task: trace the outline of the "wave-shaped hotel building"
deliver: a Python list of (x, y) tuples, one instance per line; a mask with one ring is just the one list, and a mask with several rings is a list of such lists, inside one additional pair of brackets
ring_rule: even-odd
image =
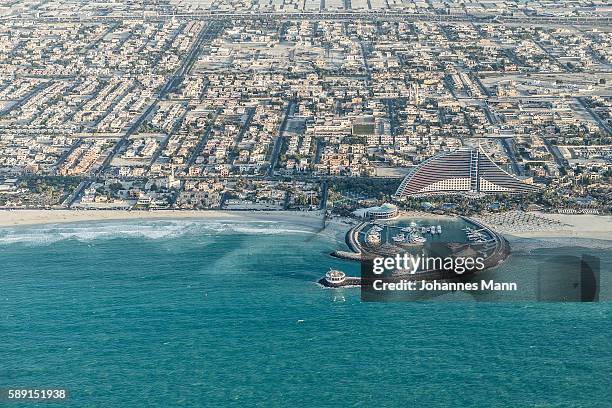
[(441, 153), (425, 161), (412, 169), (403, 180), (395, 194), (397, 198), (413, 195), (419, 195), (453, 193), (526, 193), (539, 190), (538, 186), (522, 181), (497, 166), (485, 152), (480, 148), (463, 148), (450, 152)]

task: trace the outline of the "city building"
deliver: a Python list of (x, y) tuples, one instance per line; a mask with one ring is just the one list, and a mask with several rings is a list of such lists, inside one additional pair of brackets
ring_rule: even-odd
[(398, 207), (392, 204), (388, 203), (384, 203), (379, 207), (373, 207), (366, 209), (365, 213), (366, 217), (374, 219), (390, 219), (396, 217), (398, 214)]
[(453, 193), (525, 193), (539, 190), (538, 186), (522, 181), (508, 173), (495, 164), (487, 154), (480, 148), (462, 148), (454, 151), (439, 154), (414, 167), (404, 179), (398, 188), (395, 196), (399, 198), (414, 195)]

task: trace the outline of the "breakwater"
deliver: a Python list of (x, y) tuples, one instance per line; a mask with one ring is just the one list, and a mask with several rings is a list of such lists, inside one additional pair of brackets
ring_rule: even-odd
[(336, 251), (331, 252), (330, 255), (337, 258), (350, 260), (361, 261), (362, 257), (362, 254), (360, 253), (336, 250)]
[[(459, 274), (451, 270), (426, 270), (415, 273), (397, 273), (385, 279), (392, 281), (397, 280), (451, 280), (464, 279), (468, 277), (497, 266), (506, 259), (510, 252), (510, 246), (507, 240), (487, 226), (468, 217), (460, 216), (463, 220), (489, 235), (490, 239), (484, 244), (467, 243), (463, 244), (449, 244), (449, 248), (453, 246), (453, 252), (457, 255), (466, 250), (481, 250), (487, 254), (483, 259), (484, 266), (483, 270), (466, 270), (465, 273)], [(355, 261), (362, 261), (364, 257), (389, 256), (389, 254), (376, 253), (376, 251), (364, 251), (359, 240), (359, 235), (369, 222), (362, 222), (348, 231), (345, 238), (345, 242), (351, 251), (335, 250), (330, 255), (338, 258)], [(329, 287), (338, 287), (359, 286), (365, 283), (363, 279), (356, 277), (347, 277), (341, 282), (330, 282), (324, 277), (319, 280), (320, 284)]]

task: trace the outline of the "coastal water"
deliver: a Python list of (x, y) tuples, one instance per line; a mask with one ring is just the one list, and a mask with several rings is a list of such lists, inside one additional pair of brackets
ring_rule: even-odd
[[(42, 406), (138, 407), (211, 406), (345, 407), (350, 406), (609, 407), (612, 396), (612, 303), (463, 302), (461, 294), (452, 294), (448, 302), (361, 303), (358, 289), (325, 290), (314, 283), (330, 266), (358, 274), (358, 265), (328, 257), (336, 245), (331, 239), (302, 228), (268, 223), (229, 223), (221, 221), (149, 221), (102, 222), (0, 229), (0, 387), (42, 388), (59, 387), (70, 390), (69, 402)], [(553, 257), (564, 253), (562, 244), (525, 244), (502, 267), (508, 274), (525, 272), (532, 257)], [(601, 258), (602, 271), (611, 269), (612, 249), (600, 243), (584, 250)]]

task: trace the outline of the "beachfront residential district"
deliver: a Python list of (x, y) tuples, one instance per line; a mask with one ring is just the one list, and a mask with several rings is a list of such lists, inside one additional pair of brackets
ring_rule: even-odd
[[(560, 213), (610, 214), (612, 206), (612, 8), (606, 0), (547, 1), (351, 0), (227, 0), (132, 2), (103, 2), (52, 0), (17, 0), (0, 6), (0, 209), (27, 209), (325, 210), (345, 215), (360, 207), (392, 202), (402, 209), (461, 214), (535, 210)], [(474, 177), (479, 167), (493, 178)]]

